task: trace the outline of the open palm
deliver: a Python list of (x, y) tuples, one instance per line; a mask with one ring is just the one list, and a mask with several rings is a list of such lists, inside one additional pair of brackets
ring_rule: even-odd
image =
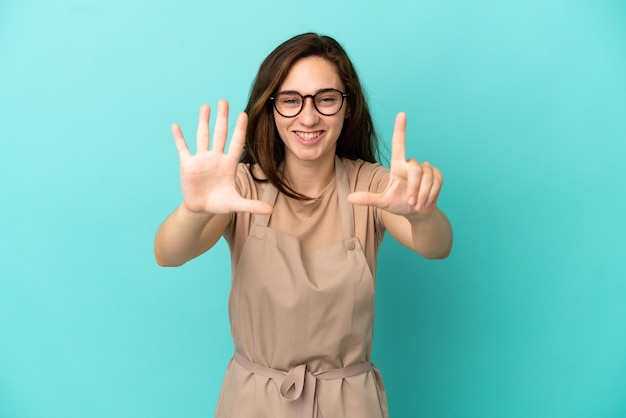
[(173, 123), (172, 132), (180, 159), (180, 174), (183, 197), (183, 203), (189, 211), (200, 213), (225, 214), (236, 212), (248, 212), (258, 214), (264, 214), (271, 213), (272, 207), (265, 203), (257, 200), (244, 199), (237, 191), (235, 185), (235, 178), (239, 159), (244, 145), (247, 122), (247, 114), (241, 113), (238, 117), (227, 153), (225, 150), (228, 133), (228, 103), (223, 99), (218, 105), (218, 110), (212, 144), (210, 144), (210, 133), (209, 126), (210, 108), (207, 104), (200, 107), (196, 141), (196, 151), (195, 155), (190, 152), (179, 125)]

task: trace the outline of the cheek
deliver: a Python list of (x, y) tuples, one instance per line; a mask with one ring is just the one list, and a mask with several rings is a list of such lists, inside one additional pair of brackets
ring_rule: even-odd
[(337, 122), (335, 126), (338, 133), (342, 131), (343, 127), (345, 124), (345, 117), (341, 117)]
[(288, 135), (288, 127), (286, 124), (282, 124), (277, 122), (275, 124), (275, 129), (278, 136), (282, 142), (285, 142), (285, 136)]
[(280, 119), (279, 119), (275, 117), (274, 118), (272, 122), (275, 128), (275, 129), (279, 131), (283, 129), (284, 128), (282, 128), (284, 124), (281, 123)]
[(345, 107), (344, 119), (348, 119), (350, 116), (351, 112), (350, 110), (351, 108), (346, 102)]

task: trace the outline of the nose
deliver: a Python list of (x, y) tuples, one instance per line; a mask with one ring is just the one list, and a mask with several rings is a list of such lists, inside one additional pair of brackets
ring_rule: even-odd
[[(319, 115), (317, 111), (314, 106), (313, 97), (308, 96), (304, 98), (303, 108), (299, 116), (300, 121), (305, 125), (309, 126), (310, 125), (314, 125), (319, 120)], [(306, 99), (311, 99), (310, 102)]]

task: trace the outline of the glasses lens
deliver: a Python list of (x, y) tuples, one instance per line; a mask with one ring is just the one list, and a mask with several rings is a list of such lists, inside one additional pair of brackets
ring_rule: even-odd
[(338, 112), (342, 105), (342, 95), (339, 91), (335, 90), (325, 90), (317, 93), (314, 97), (315, 102), (315, 106), (319, 112), (325, 115), (332, 115)]
[(298, 93), (286, 92), (277, 94), (275, 98), (275, 105), (278, 112), (282, 115), (287, 117), (294, 116), (299, 113), (302, 106), (303, 99)]

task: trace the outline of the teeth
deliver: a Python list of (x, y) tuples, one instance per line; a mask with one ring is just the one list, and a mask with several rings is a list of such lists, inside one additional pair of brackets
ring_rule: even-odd
[(318, 137), (321, 134), (318, 132), (309, 133), (305, 132), (296, 132), (296, 135), (305, 140), (311, 140)]

